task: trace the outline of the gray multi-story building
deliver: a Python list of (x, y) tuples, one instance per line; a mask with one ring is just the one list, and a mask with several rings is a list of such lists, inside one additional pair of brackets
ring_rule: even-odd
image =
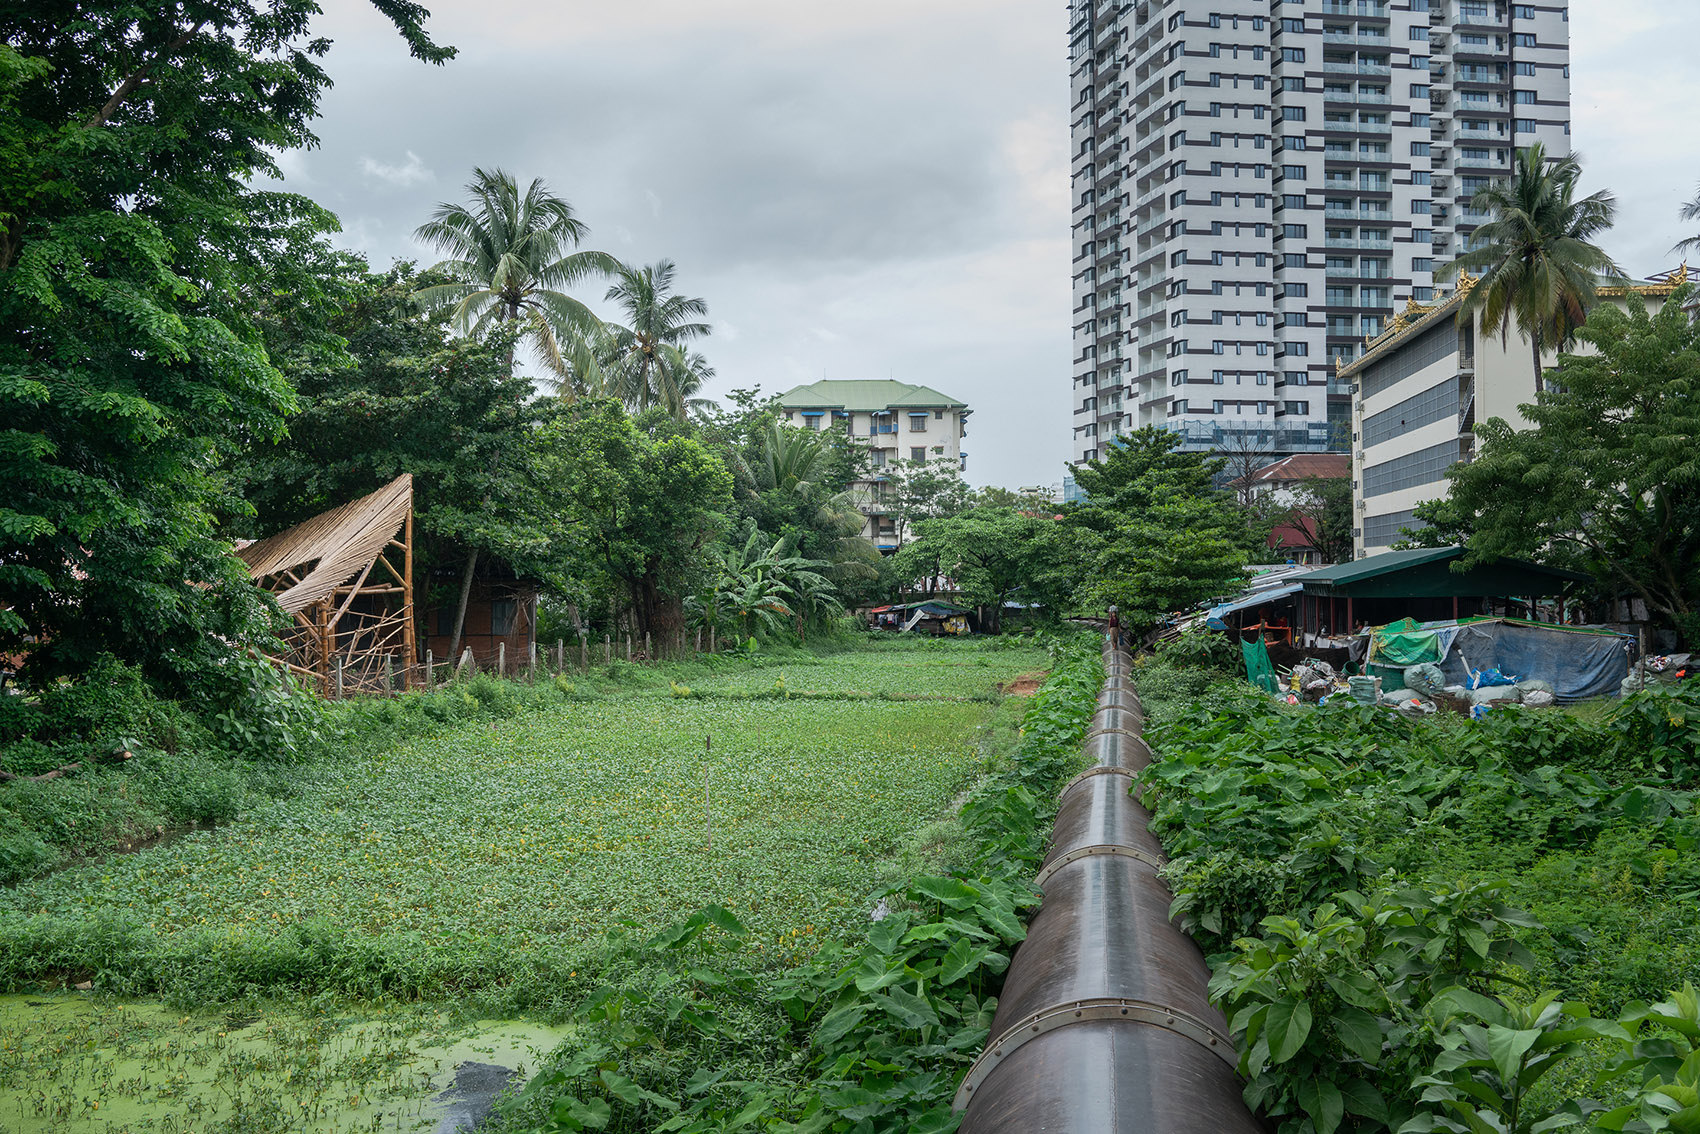
[(1351, 395), (1334, 371), (1389, 325), (1396, 309), (1435, 298), (1434, 267), (1459, 255), (1480, 218), (1468, 206), (1478, 187), (1510, 172), (1515, 150), (1539, 140), (1555, 157), (1569, 150), (1568, 0), (1523, 4), (1492, 0), (1073, 0), (1071, 7), (1074, 281), (1074, 458), (1091, 460), (1113, 436), (1153, 423), (1181, 432), (1189, 449), (1278, 454), (1348, 449)]

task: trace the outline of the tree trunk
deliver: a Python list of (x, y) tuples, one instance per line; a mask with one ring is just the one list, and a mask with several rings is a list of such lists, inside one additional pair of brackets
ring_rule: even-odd
[(458, 658), (463, 634), (463, 629), (479, 553), (475, 547), (470, 553), (465, 568), (453, 626), (449, 656)]
[(1536, 330), (1530, 334), (1534, 366), (1535, 392), (1537, 402), (1544, 387), (1544, 377), (1542, 367), (1542, 348), (1540, 332)]

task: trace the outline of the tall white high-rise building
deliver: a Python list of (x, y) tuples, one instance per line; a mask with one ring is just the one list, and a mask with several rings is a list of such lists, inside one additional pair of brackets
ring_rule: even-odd
[(1510, 172), (1515, 150), (1541, 141), (1554, 156), (1569, 152), (1568, 0), (1526, 4), (1487, 0), (1071, 0), (1074, 278), (1074, 457), (1091, 460), (1117, 434), (1152, 423), (1181, 432), (1187, 448), (1277, 454), (1349, 448), (1351, 393), (1335, 375), (1336, 360), (1355, 358), (1407, 300), (1427, 301), (1451, 284), (1433, 272), (1462, 251), (1479, 220), (1468, 205), (1478, 187)]

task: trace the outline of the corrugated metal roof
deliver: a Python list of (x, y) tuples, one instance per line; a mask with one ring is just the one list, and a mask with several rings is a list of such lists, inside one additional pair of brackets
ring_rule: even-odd
[(1251, 477), (1253, 483), (1262, 483), (1306, 480), (1312, 477), (1325, 478), (1343, 478), (1350, 475), (1350, 453), (1315, 453), (1311, 454), (1295, 454), (1281, 459), (1256, 471)]
[(307, 520), (279, 533), (236, 550), (255, 580), (291, 570), (298, 580), (274, 595), (284, 611), (297, 612), (331, 596), (341, 586), (366, 569), (401, 532), (412, 507), (412, 475), (404, 473), (378, 491)]

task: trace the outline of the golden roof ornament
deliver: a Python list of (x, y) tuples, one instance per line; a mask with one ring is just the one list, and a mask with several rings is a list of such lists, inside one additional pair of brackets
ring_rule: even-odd
[(1685, 260), (1669, 278), (1669, 282), (1679, 286), (1689, 281), (1689, 272), (1687, 264)]
[(1467, 271), (1460, 269), (1456, 288), (1457, 294), (1461, 297), (1466, 297), (1481, 278), (1469, 275)]

